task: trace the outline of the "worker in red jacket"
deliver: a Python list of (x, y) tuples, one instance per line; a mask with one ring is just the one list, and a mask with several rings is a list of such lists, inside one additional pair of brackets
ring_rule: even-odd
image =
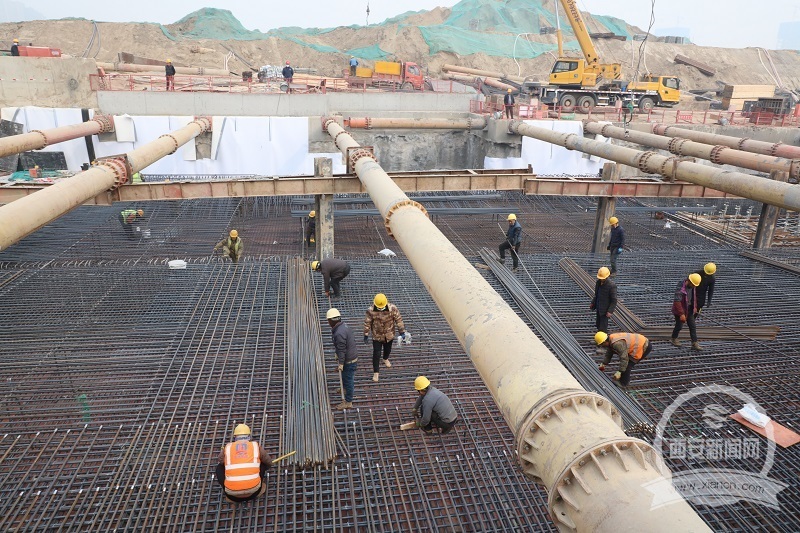
[(695, 319), (699, 310), (699, 303), (697, 289), (701, 282), (701, 275), (692, 272), (684, 281), (679, 283), (674, 294), (672, 312), (675, 318), (675, 324), (670, 341), (675, 346), (681, 346), (680, 342), (677, 338), (682, 328), (684, 323), (688, 325), (692, 344), (692, 349), (697, 350), (703, 350), (699, 344), (696, 331)]

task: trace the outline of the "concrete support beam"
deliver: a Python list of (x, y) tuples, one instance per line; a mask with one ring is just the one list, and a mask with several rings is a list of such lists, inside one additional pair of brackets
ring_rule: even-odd
[[(754, 239), (753, 248), (756, 249), (771, 248), (774, 236), (780, 208), (776, 206), (767, 204), (763, 204)], [(789, 174), (785, 172), (773, 171), (769, 174), (771, 179), (784, 182), (788, 181)]]
[[(591, 251), (594, 253), (601, 253), (605, 251), (605, 247), (610, 237), (610, 226), (608, 219), (615, 214), (616, 200), (614, 197), (599, 197), (598, 202)], [(619, 167), (614, 163), (604, 163), (601, 179), (605, 181), (619, 181)]]
[[(329, 194), (321, 194), (315, 196), (315, 206), (317, 222), (316, 227), (316, 256), (321, 260), (328, 258), (334, 257), (334, 210), (333, 195)], [(315, 176), (322, 177), (332, 177), (332, 160), (329, 158), (315, 158), (314, 162), (315, 172)]]

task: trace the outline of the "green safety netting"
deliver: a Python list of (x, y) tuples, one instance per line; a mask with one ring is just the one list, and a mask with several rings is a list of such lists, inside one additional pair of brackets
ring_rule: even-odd
[(631, 39), (632, 34), (629, 30), (627, 24), (622, 20), (611, 16), (593, 15), (593, 20), (604, 26), (607, 30), (619, 35), (623, 35)]
[(235, 16), (228, 10), (212, 8), (203, 8), (184, 17), (175, 23), (181, 36), (186, 38), (227, 40), (231, 39), (242, 40), (266, 39), (267, 35), (257, 30), (247, 30)]
[(379, 47), (380, 46), (376, 44), (369, 47), (365, 47), (348, 50), (347, 54), (354, 56), (357, 58), (371, 60), (379, 60), (386, 59), (390, 54)]

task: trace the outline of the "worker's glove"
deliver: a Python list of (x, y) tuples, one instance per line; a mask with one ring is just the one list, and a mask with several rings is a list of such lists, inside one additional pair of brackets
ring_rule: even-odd
[(340, 364), (337, 367), (337, 371), (340, 372), (344, 371), (343, 370), (344, 365)]
[(612, 315), (612, 313), (610, 312), (608, 312), (604, 315), (608, 318), (610, 318)]
[(618, 371), (614, 373), (613, 378), (615, 380), (619, 380), (621, 377), (621, 373), (622, 372)]
[(369, 338), (366, 334), (363, 338), (363, 340), (364, 344), (368, 344), (368, 340)]
[(412, 414), (415, 419), (420, 418), (420, 413), (419, 409), (416, 409), (416, 408), (412, 410)]
[(602, 362), (599, 366), (599, 370), (601, 371), (605, 371), (605, 364), (603, 363)]
[(328, 297), (330, 297), (330, 291), (325, 291), (325, 295)]
[(619, 254), (623, 253), (623, 248), (621, 247), (617, 249), (617, 253)]
[(680, 322), (685, 323), (686, 321), (686, 315), (682, 314), (679, 317)]

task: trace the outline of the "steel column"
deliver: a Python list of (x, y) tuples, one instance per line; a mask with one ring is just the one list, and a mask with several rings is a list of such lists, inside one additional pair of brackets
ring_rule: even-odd
[[(764, 203), (762, 208), (753, 242), (753, 249), (771, 248), (774, 236), (777, 222), (780, 210), (778, 207)], [(769, 178), (782, 182), (786, 182), (789, 175), (785, 172), (772, 171)]]
[[(333, 195), (329, 194), (319, 194), (315, 196), (315, 206), (317, 222), (316, 227), (316, 257), (321, 260), (327, 258), (334, 257), (334, 243), (335, 239), (334, 226), (334, 210)], [(329, 158), (315, 158), (315, 176), (324, 177), (332, 177), (332, 160)]]
[[(605, 251), (605, 246), (610, 237), (610, 226), (608, 219), (614, 215), (616, 206), (616, 198), (612, 197), (599, 197), (596, 215), (591, 251), (594, 253), (601, 253)], [(617, 165), (613, 163), (605, 163), (603, 167), (602, 178), (605, 181), (619, 181), (619, 169)]]

